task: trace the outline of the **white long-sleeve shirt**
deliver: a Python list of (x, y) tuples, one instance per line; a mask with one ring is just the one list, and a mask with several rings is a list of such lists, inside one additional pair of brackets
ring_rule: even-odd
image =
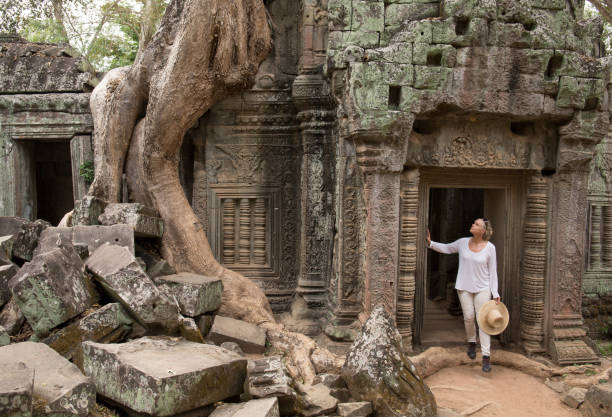
[(459, 265), (455, 287), (457, 289), (475, 293), (490, 289), (493, 298), (499, 297), (496, 255), (495, 246), (489, 241), (481, 251), (477, 252), (472, 251), (469, 247), (469, 242), (470, 238), (460, 238), (454, 242), (446, 244), (431, 241), (430, 248), (440, 253), (447, 254), (459, 253)]

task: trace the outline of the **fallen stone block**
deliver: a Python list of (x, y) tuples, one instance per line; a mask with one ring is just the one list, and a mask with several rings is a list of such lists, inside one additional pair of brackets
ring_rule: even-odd
[(386, 311), (383, 305), (379, 304), (373, 310), (363, 327), (361, 333), (352, 346), (347, 356), (342, 372), (342, 376), (354, 398), (358, 401), (371, 401), (376, 414), (381, 417), (393, 417), (397, 415), (402, 415), (408, 417), (435, 417), (437, 412), (436, 402), (433, 393), (418, 374), (416, 368), (405, 355), (402, 340), (393, 320)]
[(54, 333), (42, 341), (43, 342), (67, 359), (70, 360), (82, 370), (82, 347), (81, 343), (84, 341), (91, 341), (103, 343), (110, 343), (121, 341), (131, 330), (132, 320), (119, 303), (110, 303)]
[(18, 233), (13, 244), (13, 257), (28, 261), (32, 260), (34, 250), (38, 244), (39, 238), (44, 229), (52, 225), (48, 222), (39, 219), (33, 222), (28, 222), (23, 224), (20, 231)]
[(7, 417), (28, 417), (32, 415), (32, 399), (33, 393), (34, 373), (33, 369), (29, 368), (22, 362), (16, 362), (14, 363), (0, 363), (0, 374), (3, 376), (0, 379), (0, 416)]
[(152, 280), (158, 277), (176, 274), (176, 271), (170, 265), (167, 261), (162, 259), (156, 262), (147, 270), (147, 273)]
[(244, 353), (238, 344), (234, 342), (224, 342), (219, 345), (219, 346), (225, 349), (229, 350), (238, 354), (242, 356), (244, 355)]
[(10, 344), (10, 336), (7, 331), (4, 327), (0, 326), (0, 346), (5, 346), (9, 344)]
[(373, 411), (372, 404), (369, 402), (353, 402), (351, 403), (342, 403), (338, 404), (337, 409), (337, 413), (339, 417), (367, 417), (371, 415)]
[(330, 389), (323, 384), (307, 385), (296, 383), (297, 389), (300, 395), (299, 400), (299, 414), (305, 417), (313, 417), (331, 413), (335, 411), (339, 401), (330, 394)]
[(280, 417), (278, 403), (276, 398), (267, 398), (265, 399), (258, 399), (236, 404), (225, 404), (217, 407), (209, 417)]
[(72, 223), (74, 226), (79, 225), (98, 225), (98, 217), (102, 214), (107, 203), (102, 200), (92, 196), (85, 196), (84, 198), (76, 202), (72, 217)]
[(174, 415), (201, 407), (238, 395), (242, 392), (246, 369), (246, 359), (224, 349), (215, 346), (190, 342), (182, 339), (145, 337), (127, 343), (115, 344), (83, 343), (85, 373), (91, 377), (99, 394), (134, 411), (161, 417)]
[(272, 356), (255, 360), (249, 360), (247, 367), (247, 378), (245, 384), (245, 391), (254, 398), (263, 398), (274, 397), (278, 398), (280, 411), (282, 415), (290, 415), (295, 414), (297, 394), (291, 386), (291, 379), (287, 373), (280, 356)]
[(330, 388), (330, 395), (337, 399), (341, 403), (347, 403), (352, 402), (352, 399), (350, 391), (346, 388)]
[(202, 336), (206, 337), (210, 331), (213, 321), (213, 316), (209, 315), (202, 315), (195, 318), (195, 320), (197, 325), (199, 329)]
[(11, 264), (12, 255), (13, 251), (13, 246), (15, 238), (11, 235), (6, 235), (4, 236), (0, 236), (0, 265), (6, 265)]
[(585, 395), (584, 401), (580, 409), (584, 417), (612, 417), (612, 382), (607, 382), (607, 383), (590, 386)]
[(184, 316), (195, 317), (205, 313), (216, 310), (220, 307), (223, 288), (222, 281), (218, 278), (209, 277), (188, 273), (180, 273), (178, 274), (159, 277), (154, 280), (158, 287), (167, 294), (173, 296), (177, 301)]
[(567, 386), (563, 381), (559, 381), (551, 380), (547, 378), (544, 383), (547, 386), (557, 393), (562, 394), (569, 390)]
[(196, 323), (193, 318), (181, 317), (179, 320), (179, 329), (181, 336), (187, 340), (194, 342), (200, 343), (204, 343), (204, 340)]
[(218, 344), (227, 341), (232, 341), (237, 343), (245, 353), (261, 353), (265, 352), (266, 334), (264, 330), (252, 324), (243, 321), (217, 315), (214, 320), (212, 327), (207, 337), (210, 340)]
[(19, 232), (24, 224), (29, 223), (27, 219), (23, 218), (6, 216), (0, 216), (0, 236), (11, 235), (15, 237)]
[(13, 335), (17, 334), (20, 329), (25, 322), (25, 318), (19, 309), (13, 298), (11, 298), (9, 302), (4, 306), (0, 312), (0, 326), (5, 328), (9, 335)]
[(139, 203), (113, 203), (106, 206), (103, 213), (99, 217), (100, 224), (105, 225), (127, 224), (133, 228), (134, 233), (137, 237), (158, 238), (162, 237), (164, 228), (164, 224), (158, 212)]
[(160, 291), (141, 268), (134, 256), (126, 247), (106, 244), (96, 249), (86, 262), (86, 267), (95, 275), (96, 279), (114, 300), (118, 301), (139, 324), (151, 331), (165, 330), (172, 333), (178, 330), (179, 310), (177, 305)]
[(96, 300), (96, 294), (93, 286), (84, 275), (82, 261), (73, 247), (72, 250), (57, 249), (38, 255), (30, 262), (24, 265), (9, 283), (15, 301), (37, 335), (43, 337), (47, 335), (51, 329), (80, 314), (93, 305)]
[(11, 299), (4, 307), (0, 313), (0, 326), (5, 328), (9, 335), (16, 335), (19, 331), (26, 319), (19, 309), (13, 298)]
[(11, 264), (0, 266), (0, 307), (4, 306), (10, 299), (12, 295), (10, 289), (9, 285), (9, 281), (15, 276), (19, 269), (17, 266), (11, 263)]
[(316, 375), (314, 379), (313, 384), (321, 383), (330, 388), (346, 388), (346, 384), (340, 375), (328, 373), (323, 373), (325, 374), (320, 374)]
[(72, 237), (74, 246), (79, 245), (87, 246), (91, 254), (99, 247), (105, 244), (109, 244), (126, 247), (130, 253), (135, 254), (134, 235), (132, 229), (127, 225), (101, 226), (81, 226), (72, 227), (73, 233)]
[(24, 363), (34, 371), (33, 394), (33, 416), (59, 416), (66, 417), (73, 416), (86, 417), (95, 404), (96, 393), (94, 386), (89, 379), (82, 374), (76, 366), (43, 343), (21, 342), (0, 348), (0, 366), (12, 364)]
[(587, 389), (584, 388), (574, 387), (564, 394), (561, 399), (563, 403), (573, 408), (577, 408), (583, 403)]

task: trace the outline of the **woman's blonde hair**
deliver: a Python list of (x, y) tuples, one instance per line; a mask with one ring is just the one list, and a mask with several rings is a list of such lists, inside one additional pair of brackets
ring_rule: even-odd
[(489, 241), (493, 234), (493, 229), (491, 223), (488, 219), (484, 218), (482, 218), (484, 225), (484, 229), (485, 229), (484, 233), (482, 237), (484, 240)]

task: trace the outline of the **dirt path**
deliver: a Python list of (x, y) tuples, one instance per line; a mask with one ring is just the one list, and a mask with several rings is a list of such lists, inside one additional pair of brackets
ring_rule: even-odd
[[(494, 366), (491, 374), (484, 374), (480, 368), (480, 362), (475, 362), (474, 365), (466, 365), (450, 367), (441, 370), (425, 380), (435, 395), (438, 407), (450, 409), (471, 417), (578, 417), (582, 414), (577, 410), (572, 409), (561, 402), (560, 395), (549, 388), (538, 379), (525, 373), (501, 366)], [(485, 406), (474, 413), (468, 413), (481, 407)]]

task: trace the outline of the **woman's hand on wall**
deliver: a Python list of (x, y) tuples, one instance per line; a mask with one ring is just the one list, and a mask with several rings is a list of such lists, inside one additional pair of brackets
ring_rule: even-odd
[(431, 246), (431, 241), (430, 232), (428, 228), (427, 231), (427, 245), (428, 247)]

